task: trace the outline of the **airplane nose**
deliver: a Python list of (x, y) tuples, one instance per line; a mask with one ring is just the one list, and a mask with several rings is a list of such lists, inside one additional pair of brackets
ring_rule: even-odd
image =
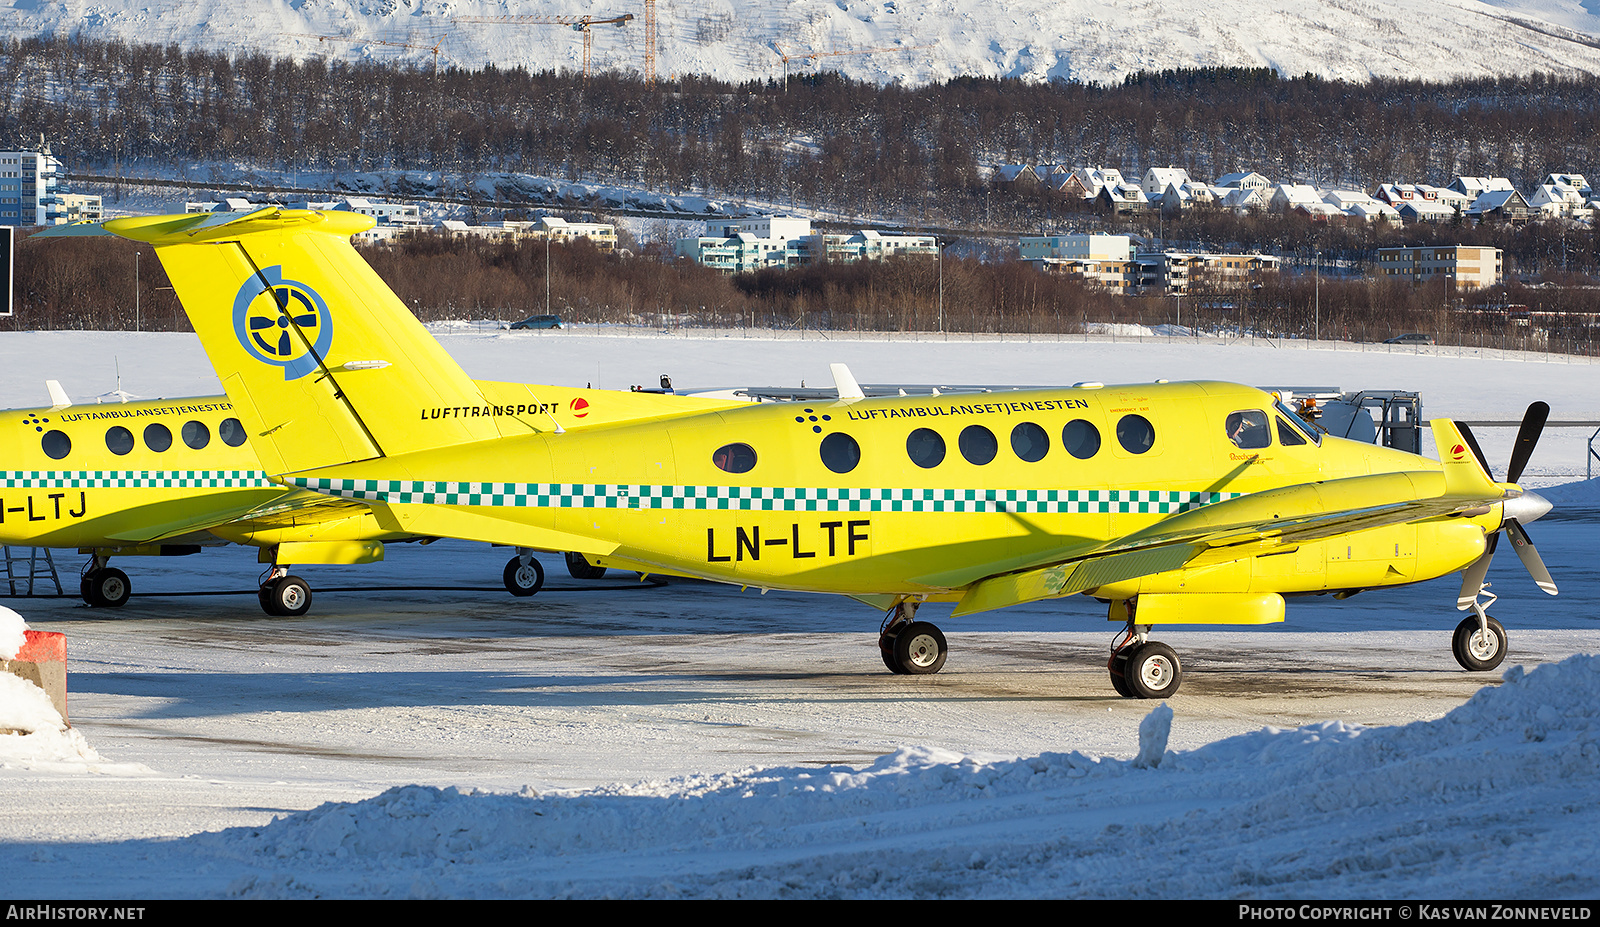
[(1532, 522), (1550, 511), (1553, 507), (1551, 502), (1537, 493), (1524, 491), (1520, 496), (1504, 501), (1503, 518), (1514, 519), (1521, 524)]

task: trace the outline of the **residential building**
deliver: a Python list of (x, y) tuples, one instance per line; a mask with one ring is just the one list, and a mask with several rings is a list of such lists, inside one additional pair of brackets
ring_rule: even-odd
[(770, 267), (798, 266), (810, 262), (812, 255), (812, 238), (809, 219), (777, 216), (714, 220), (709, 222), (704, 236), (680, 239), (675, 244), (675, 255), (730, 273), (748, 272)]
[(1405, 279), (1417, 284), (1440, 276), (1452, 280), (1463, 290), (1491, 286), (1499, 282), (1503, 275), (1503, 254), (1498, 248), (1458, 246), (1379, 248), (1376, 275), (1379, 280)]
[(1128, 235), (1075, 234), (1052, 236), (1027, 236), (1019, 239), (1019, 249), (1021, 260), (1041, 266), (1045, 261), (1124, 261), (1130, 259), (1136, 251), (1133, 239)]
[(1267, 190), (1273, 186), (1268, 178), (1256, 172), (1244, 172), (1227, 174), (1217, 179), (1215, 186), (1225, 188)]
[(0, 225), (26, 227), (63, 224), (67, 220), (58, 187), (63, 170), (61, 162), (52, 155), (49, 147), (42, 140), (38, 151), (0, 151)]
[(807, 236), (809, 253), (821, 256), (830, 261), (878, 260), (896, 256), (938, 256), (937, 237), (930, 235), (861, 230), (850, 234), (836, 233), (818, 233)]
[(1215, 291), (1244, 289), (1264, 276), (1279, 272), (1280, 258), (1258, 254), (1226, 254), (1197, 252), (1140, 252), (1135, 259), (1138, 269), (1137, 291), (1143, 295), (1187, 295), (1196, 291)]
[(1494, 190), (1510, 190), (1515, 189), (1508, 179), (1503, 177), (1481, 177), (1457, 176), (1446, 187), (1467, 197), (1469, 204), (1484, 193)]
[(1538, 210), (1530, 206), (1527, 201), (1517, 190), (1490, 190), (1480, 195), (1464, 212), (1465, 217), (1480, 221), (1502, 221), (1516, 223), (1526, 222), (1539, 216)]
[(1151, 168), (1147, 170), (1140, 184), (1140, 188), (1145, 194), (1147, 198), (1154, 198), (1165, 193), (1169, 186), (1179, 187), (1192, 181), (1186, 169), (1170, 167), (1164, 168)]
[(89, 222), (97, 222), (105, 219), (102, 197), (99, 195), (60, 193), (62, 215), (59, 221), (66, 223)]

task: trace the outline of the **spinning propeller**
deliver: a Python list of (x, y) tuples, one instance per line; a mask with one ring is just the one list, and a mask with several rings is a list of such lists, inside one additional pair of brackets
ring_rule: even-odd
[[(1558, 590), (1523, 525), (1537, 519), (1551, 509), (1551, 504), (1537, 493), (1525, 492), (1518, 496), (1504, 500), (1502, 530), (1510, 537), (1515, 552), (1540, 589), (1550, 595), (1556, 595)], [(1530, 458), (1549, 414), (1549, 406), (1543, 402), (1535, 402), (1528, 407), (1516, 438), (1506, 476), (1506, 482), (1517, 483)], [(1484, 581), (1501, 533), (1497, 531), (1488, 535), (1486, 551), (1463, 572), (1463, 582), (1458, 600), (1458, 610), (1472, 608), (1484, 586)], [(1486, 473), (1493, 479), (1486, 457), (1467, 426), (1458, 422), (1461, 434)]]

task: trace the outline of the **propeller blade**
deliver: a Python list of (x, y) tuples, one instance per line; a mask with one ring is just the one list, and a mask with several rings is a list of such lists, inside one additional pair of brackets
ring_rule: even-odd
[(249, 328), (252, 330), (258, 330), (273, 327), (278, 323), (276, 319), (260, 316), (252, 316), (249, 320)]
[(1475, 456), (1487, 477), (1492, 481), (1493, 477), (1487, 458), (1470, 429), (1465, 423), (1457, 422), (1456, 425), (1464, 440)]
[(284, 330), (279, 341), (277, 353), (279, 357), (287, 357), (291, 351), (292, 343), (288, 331)]
[(1559, 594), (1556, 585), (1524, 528), (1515, 519), (1507, 519), (1504, 524), (1506, 533), (1510, 536), (1515, 552), (1536, 583), (1542, 591), (1553, 596)]
[(1458, 610), (1467, 610), (1477, 598), (1481, 591), (1500, 536), (1497, 531), (1488, 535), (1486, 548), (1483, 554), (1463, 571), (1463, 581), (1457, 604)]
[(1514, 483), (1518, 481), (1536, 445), (1549, 414), (1549, 405), (1541, 401), (1537, 401), (1529, 405), (1516, 438), (1508, 468), (1506, 481)]

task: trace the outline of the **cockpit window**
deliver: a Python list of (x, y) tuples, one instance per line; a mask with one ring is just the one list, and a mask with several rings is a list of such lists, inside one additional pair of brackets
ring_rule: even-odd
[(1258, 449), (1270, 446), (1271, 438), (1266, 412), (1252, 409), (1232, 412), (1225, 419), (1225, 431), (1229, 440), (1241, 449)]
[(1280, 400), (1276, 402), (1274, 408), (1287, 419), (1306, 437), (1320, 447), (1321, 442), (1322, 430), (1309, 424), (1284, 403)]
[(741, 443), (736, 443), (723, 446), (713, 452), (713, 463), (721, 470), (732, 473), (746, 473), (753, 469), (756, 464), (757, 457), (753, 448), (747, 444)]
[(1306, 439), (1295, 431), (1283, 418), (1278, 417), (1276, 421), (1279, 443), (1284, 446), (1295, 446), (1307, 444)]

